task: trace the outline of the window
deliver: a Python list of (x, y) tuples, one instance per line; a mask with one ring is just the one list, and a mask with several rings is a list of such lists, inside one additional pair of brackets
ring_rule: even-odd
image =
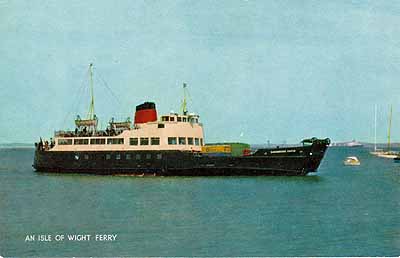
[(179, 137), (179, 144), (181, 145), (185, 145), (186, 143), (186, 138), (184, 137)]
[(169, 117), (167, 116), (163, 116), (162, 119), (162, 121), (169, 121)]
[(182, 120), (182, 118), (181, 117), (177, 117), (177, 122), (181, 122)]
[(141, 159), (141, 155), (140, 154), (136, 154), (135, 158), (137, 159), (135, 160), (140, 160)]
[(168, 137), (168, 144), (171, 145), (176, 145), (177, 144), (177, 140), (176, 137)]
[(131, 154), (126, 154), (126, 160), (130, 160), (131, 158)]
[(198, 117), (191, 117), (187, 119), (189, 120), (188, 121), (191, 123), (198, 123), (199, 122)]
[(105, 144), (105, 139), (103, 138), (93, 138), (95, 139), (90, 139), (90, 144)]
[(185, 117), (183, 117), (183, 122), (186, 122), (187, 120), (187, 118)]
[(122, 138), (108, 138), (107, 140), (107, 144), (124, 144), (124, 139)]
[(160, 160), (161, 158), (162, 160), (162, 154), (160, 153), (156, 155), (156, 158)]
[(116, 158), (115, 156), (116, 160), (120, 160), (121, 159), (121, 155), (120, 154), (116, 154)]
[(165, 125), (163, 124), (158, 124), (158, 128), (165, 128)]
[(84, 159), (87, 160), (89, 159), (89, 155), (88, 154), (84, 154)]
[(160, 143), (160, 138), (158, 137), (152, 137), (151, 140), (151, 145), (159, 145)]
[(195, 138), (195, 145), (199, 145), (199, 138)]
[(138, 138), (130, 138), (130, 145), (138, 145)]
[(151, 154), (149, 153), (147, 154), (146, 155), (146, 159), (151, 159)]
[(59, 139), (58, 142), (59, 145), (72, 145), (72, 139)]
[(140, 138), (140, 145), (149, 145), (149, 138)]
[(89, 144), (89, 139), (74, 139), (74, 145), (85, 145)]
[(188, 145), (193, 145), (193, 137), (188, 137)]
[(106, 154), (106, 160), (112, 159), (111, 158), (111, 154)]
[(175, 121), (174, 117), (170, 117), (170, 121)]
[(203, 140), (204, 139), (200, 138), (200, 145), (203, 146)]

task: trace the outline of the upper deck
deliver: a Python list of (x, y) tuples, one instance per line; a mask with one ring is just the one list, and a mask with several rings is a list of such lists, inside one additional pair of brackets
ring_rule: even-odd
[(48, 150), (53, 151), (102, 151), (135, 150), (170, 150), (193, 151), (201, 151), (201, 148), (204, 144), (204, 140), (202, 124), (199, 121), (199, 116), (194, 114), (182, 115), (173, 113), (161, 116), (157, 121), (151, 121), (143, 123), (134, 124), (131, 126), (123, 128), (116, 128), (112, 126), (116, 123), (110, 123), (106, 130), (93, 131), (89, 131), (84, 128), (73, 131), (59, 131), (55, 132), (54, 141), (54, 146)]

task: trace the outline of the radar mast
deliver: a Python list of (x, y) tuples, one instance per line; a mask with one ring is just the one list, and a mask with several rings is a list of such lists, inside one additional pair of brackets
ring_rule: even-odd
[(183, 115), (187, 115), (188, 112), (187, 107), (187, 95), (188, 97), (187, 84), (185, 83), (183, 83), (183, 99), (181, 107), (181, 110)]

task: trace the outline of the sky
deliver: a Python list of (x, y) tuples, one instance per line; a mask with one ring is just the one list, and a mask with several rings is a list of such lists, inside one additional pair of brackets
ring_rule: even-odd
[(228, 0), (224, 1), (155, 1), (34, 1), (0, 0), (0, 143), (21, 142), (32, 142), (41, 137), (51, 137), (55, 130), (74, 129), (74, 118), (78, 114), (84, 117), (87, 113), (90, 102), (87, 71), (90, 63), (94, 63), (95, 110), (103, 128), (113, 116), (118, 120), (133, 116), (135, 106), (145, 101), (155, 101), (159, 115), (180, 110), (183, 82), (187, 83), (190, 95), (187, 109), (200, 115), (204, 128), (206, 142), (237, 141), (252, 143), (296, 143), (307, 137), (328, 137), (335, 141), (374, 141), (374, 108), (377, 104), (377, 142), (385, 142), (387, 138), (389, 107), (393, 105), (392, 140), (400, 142), (400, 1), (283, 1)]

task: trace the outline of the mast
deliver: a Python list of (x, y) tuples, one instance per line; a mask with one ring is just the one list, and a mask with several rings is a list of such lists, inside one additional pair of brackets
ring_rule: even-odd
[(187, 91), (187, 87), (186, 83), (183, 83), (183, 93), (184, 95), (181, 107), (182, 113), (183, 115), (187, 115)]
[(87, 119), (81, 119), (79, 114), (75, 120), (76, 130), (82, 131), (85, 134), (90, 133), (88, 134), (96, 133), (98, 120), (95, 114), (94, 105), (94, 100), (93, 79), (93, 70), (92, 72), (93, 65), (94, 64), (90, 63), (89, 68), (89, 77), (91, 100), (88, 113), (87, 115)]
[(391, 131), (392, 115), (392, 106), (391, 104), (390, 109), (389, 121), (388, 134), (388, 151), (390, 151), (390, 146), (391, 148), (390, 143), (390, 135)]
[(90, 63), (89, 68), (90, 84), (91, 98), (91, 102), (89, 108), (88, 115), (88, 119), (92, 120), (93, 119), (95, 118), (94, 103), (94, 98), (93, 81), (93, 73), (92, 69), (93, 65), (94, 64)]
[(375, 123), (374, 132), (374, 150), (376, 153), (377, 148), (376, 144), (377, 146), (377, 104), (375, 104), (375, 110), (374, 123), (375, 121), (374, 125)]

